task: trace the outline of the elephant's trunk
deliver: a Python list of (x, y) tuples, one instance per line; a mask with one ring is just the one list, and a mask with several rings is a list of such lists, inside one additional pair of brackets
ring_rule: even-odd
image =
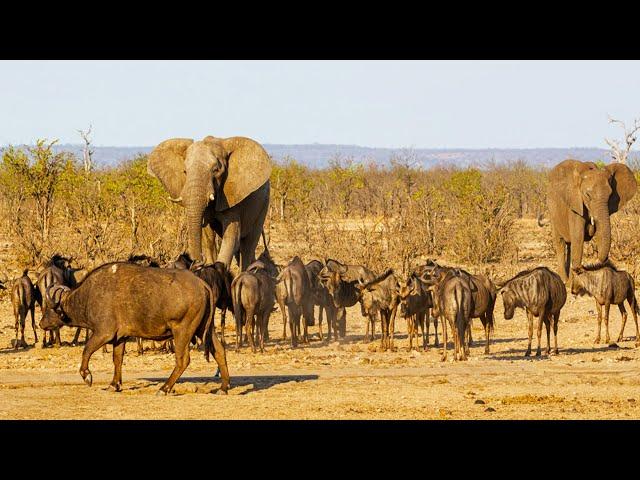
[(610, 249), (611, 239), (611, 230), (609, 212), (607, 202), (598, 205), (593, 212), (593, 217), (595, 224), (595, 234), (594, 239), (596, 242), (598, 253), (598, 259), (600, 263), (604, 263), (607, 261)]
[(212, 188), (207, 188), (210, 183), (210, 171), (203, 168), (195, 172), (189, 172), (182, 194), (183, 202), (185, 206), (188, 234), (188, 253), (194, 261), (202, 261), (202, 224), (204, 212), (208, 204), (212, 192)]

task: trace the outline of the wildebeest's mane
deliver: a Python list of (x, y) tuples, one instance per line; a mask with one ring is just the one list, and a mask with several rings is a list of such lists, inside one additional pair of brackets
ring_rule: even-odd
[(381, 275), (366, 283), (362, 285), (362, 288), (365, 289), (380, 282), (384, 280), (389, 276), (393, 274), (393, 269), (389, 269), (386, 271)]
[(514, 280), (525, 276), (528, 275), (536, 270), (541, 269), (547, 270), (548, 272), (553, 273), (548, 267), (544, 266), (537, 266), (520, 272), (505, 282), (503, 286), (505, 286)]
[(620, 271), (611, 260), (607, 259), (608, 260), (603, 263), (604, 262), (598, 262), (590, 264), (583, 265), (581, 268), (585, 271), (596, 271), (606, 267), (608, 267), (617, 272), (619, 272)]

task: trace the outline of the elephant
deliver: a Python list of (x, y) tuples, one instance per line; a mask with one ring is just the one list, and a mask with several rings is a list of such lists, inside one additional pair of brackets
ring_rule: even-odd
[[(203, 260), (203, 242), (205, 263), (223, 262), (228, 270), (234, 256), (242, 272), (255, 260), (255, 252), (269, 207), (270, 189), (271, 159), (262, 146), (254, 140), (244, 137), (219, 138), (208, 136), (200, 141), (183, 138), (175, 138), (164, 141), (155, 147), (148, 157), (147, 172), (157, 178), (170, 195), (170, 200), (183, 206), (186, 211), (188, 235), (188, 253), (194, 261)], [(216, 234), (222, 238), (218, 249), (216, 243)]]
[(594, 163), (568, 159), (555, 166), (550, 172), (547, 199), (549, 210), (553, 241), (560, 269), (559, 273), (565, 284), (572, 278), (572, 271), (582, 265), (583, 243), (592, 239), (596, 242), (599, 263), (605, 263), (608, 259), (611, 242), (611, 233), (610, 216), (622, 208), (636, 194), (637, 184), (634, 173), (623, 163), (612, 163), (600, 168)]

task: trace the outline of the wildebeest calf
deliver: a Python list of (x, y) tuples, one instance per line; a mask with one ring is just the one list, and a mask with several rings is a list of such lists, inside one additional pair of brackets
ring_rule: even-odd
[(170, 376), (160, 389), (159, 393), (169, 394), (177, 380), (190, 363), (189, 344), (194, 335), (204, 339), (206, 360), (212, 352), (222, 374), (222, 391), (226, 392), (229, 386), (229, 376), (224, 348), (215, 333), (214, 324), (215, 299), (209, 286), (188, 271), (151, 268), (123, 262), (113, 262), (94, 269), (76, 288), (70, 289), (65, 286), (54, 286), (47, 290), (46, 296), (51, 308), (47, 309), (40, 325), (44, 330), (68, 325), (87, 328), (92, 332), (83, 350), (80, 374), (88, 385), (92, 385), (92, 376), (88, 364), (91, 356), (97, 349), (110, 342), (113, 346), (114, 376), (109, 388), (120, 391), (122, 382), (122, 364), (127, 337), (135, 337), (162, 340), (174, 337), (176, 365)]
[(617, 339), (618, 342), (622, 341), (627, 315), (624, 305), (625, 299), (630, 306), (636, 327), (636, 346), (640, 346), (640, 334), (638, 330), (638, 322), (637, 315), (639, 311), (635, 293), (635, 283), (633, 277), (627, 272), (617, 270), (610, 262), (607, 266), (587, 266), (573, 269), (572, 294), (577, 295), (582, 295), (586, 293), (594, 297), (598, 313), (598, 321), (596, 338), (594, 343), (599, 343), (601, 338), (602, 309), (604, 305), (604, 316), (606, 337), (604, 343), (610, 343), (609, 328), (609, 312), (611, 304), (618, 305), (622, 318), (622, 323), (620, 333)]
[(550, 341), (550, 330), (553, 329), (554, 337), (554, 353), (558, 354), (557, 341), (557, 332), (560, 312), (566, 301), (566, 287), (559, 275), (545, 267), (539, 267), (521, 272), (501, 286), (501, 291), (504, 307), (504, 317), (508, 320), (513, 318), (515, 308), (522, 308), (526, 311), (529, 322), (529, 338), (528, 347), (525, 356), (530, 356), (533, 331), (533, 316), (539, 318), (537, 334), (538, 344), (536, 356), (540, 356), (541, 352), (540, 341), (543, 321), (546, 327), (547, 339), (547, 354), (551, 354)]
[[(15, 325), (16, 335), (14, 348), (17, 349), (21, 346), (27, 347), (24, 335), (25, 326), (27, 314), (30, 313), (32, 326), (36, 344), (38, 340), (34, 315), (36, 302), (41, 303), (42, 301), (39, 290), (35, 287), (28, 275), (28, 269), (26, 269), (20, 278), (16, 279), (13, 285), (11, 293), (11, 298), (15, 319)], [(20, 327), (20, 340), (18, 340), (18, 330)]]

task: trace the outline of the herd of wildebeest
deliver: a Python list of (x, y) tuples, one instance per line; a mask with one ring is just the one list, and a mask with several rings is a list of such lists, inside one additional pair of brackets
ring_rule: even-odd
[[(624, 301), (630, 305), (636, 328), (636, 346), (640, 346), (634, 279), (627, 272), (619, 271), (608, 258), (611, 242), (610, 217), (635, 195), (637, 183), (629, 167), (618, 163), (603, 166), (569, 159), (557, 165), (549, 174), (548, 204), (560, 275), (543, 266), (522, 271), (510, 279), (501, 281), (429, 260), (417, 264), (408, 275), (398, 275), (390, 269), (379, 275), (362, 265), (347, 264), (333, 259), (313, 260), (305, 264), (297, 255), (285, 266), (277, 266), (271, 257), (263, 229), (269, 198), (270, 158), (258, 143), (243, 137), (220, 139), (210, 136), (197, 143), (190, 139), (171, 139), (160, 144), (149, 156), (149, 172), (159, 178), (174, 202), (184, 205), (189, 223), (188, 250), (166, 266), (145, 255), (132, 255), (125, 261), (109, 262), (90, 271), (73, 267), (71, 259), (56, 254), (40, 268), (34, 285), (26, 269), (10, 288), (15, 318), (15, 350), (26, 346), (24, 335), (26, 316), (30, 313), (36, 344), (38, 339), (34, 315), (36, 303), (41, 307), (42, 346), (60, 346), (60, 327), (76, 327), (73, 344), (78, 344), (82, 329), (86, 331), (80, 373), (88, 385), (93, 384), (88, 360), (97, 349), (113, 344), (114, 377), (109, 387), (119, 392), (122, 382), (121, 368), (127, 339), (136, 337), (139, 354), (144, 352), (143, 338), (162, 343), (160, 347), (175, 352), (176, 366), (159, 392), (169, 393), (190, 362), (190, 345), (203, 350), (207, 360), (213, 354), (222, 380), (221, 391), (226, 392), (230, 384), (225, 351), (225, 325), (227, 309), (235, 318), (235, 349), (248, 343), (253, 352), (263, 352), (269, 337), (268, 325), (277, 302), (282, 316), (284, 341), (288, 330), (292, 349), (310, 342), (310, 327), (317, 326), (320, 341), (343, 338), (346, 334), (346, 309), (359, 303), (366, 322), (365, 342), (375, 339), (377, 322), (381, 328), (381, 350), (393, 349), (396, 313), (406, 319), (409, 349), (419, 348), (418, 335), (422, 334), (422, 349), (428, 349), (430, 323), (434, 326), (433, 347), (442, 346), (442, 361), (446, 360), (450, 329), (455, 360), (467, 360), (472, 339), (471, 320), (479, 317), (485, 332), (485, 352), (489, 354), (497, 295), (501, 293), (505, 319), (512, 319), (516, 308), (524, 309), (528, 318), (528, 346), (525, 356), (530, 356), (535, 316), (538, 320), (536, 356), (541, 355), (541, 338), (543, 323), (547, 333), (547, 354), (558, 354), (557, 335), (560, 315), (569, 290), (575, 295), (591, 294), (598, 309), (598, 331), (595, 341), (599, 344), (602, 318), (605, 323), (605, 342), (610, 343), (608, 323), (610, 304), (618, 305), (622, 316), (621, 342), (627, 317)], [(598, 264), (582, 265), (583, 243), (593, 239), (598, 249)], [(234, 255), (240, 271), (234, 278), (228, 266)], [(215, 309), (221, 310), (220, 339), (215, 329)], [(264, 248), (257, 261), (254, 254), (261, 232)], [(219, 249), (214, 242), (216, 235), (222, 239)], [(199, 186), (199, 179), (213, 177)], [(200, 200), (190, 201), (193, 191)], [(326, 338), (323, 329), (323, 316), (326, 321)], [(243, 186), (242, 195), (233, 190)]]
[[(203, 349), (207, 360), (212, 353), (217, 362), (224, 392), (230, 387), (225, 351), (225, 322), (227, 309), (235, 317), (235, 348), (240, 349), (246, 341), (252, 350), (263, 352), (271, 316), (277, 303), (283, 319), (283, 339), (287, 340), (287, 325), (292, 348), (310, 341), (309, 327), (317, 326), (320, 341), (343, 338), (346, 333), (346, 309), (359, 303), (363, 317), (367, 318), (364, 341), (374, 340), (376, 323), (381, 325), (381, 350), (394, 349), (395, 318), (398, 310), (406, 322), (410, 350), (419, 347), (418, 334), (422, 335), (422, 349), (428, 350), (430, 323), (434, 326), (433, 347), (442, 346), (442, 361), (447, 359), (448, 327), (453, 335), (454, 360), (466, 360), (469, 352), (472, 319), (479, 318), (485, 331), (485, 352), (489, 354), (497, 293), (501, 292), (505, 319), (512, 319), (516, 308), (525, 309), (529, 323), (527, 356), (531, 355), (534, 316), (538, 319), (536, 356), (541, 355), (541, 336), (543, 323), (547, 334), (547, 354), (558, 354), (557, 335), (559, 316), (568, 296), (565, 284), (556, 273), (543, 266), (526, 270), (503, 282), (494, 282), (485, 274), (475, 274), (428, 259), (402, 279), (390, 269), (378, 276), (365, 266), (345, 264), (333, 259), (313, 260), (305, 264), (297, 255), (285, 266), (275, 265), (265, 242), (265, 249), (256, 261), (234, 278), (223, 263), (206, 264), (192, 260), (186, 252), (162, 267), (147, 255), (135, 255), (124, 261), (107, 263), (90, 271), (72, 267), (70, 259), (56, 254), (45, 264), (33, 284), (26, 269), (10, 288), (15, 320), (16, 337), (12, 344), (15, 349), (26, 347), (24, 328), (29, 313), (36, 343), (38, 336), (34, 314), (37, 303), (41, 308), (42, 347), (60, 346), (60, 327), (77, 327), (72, 345), (78, 345), (82, 330), (87, 329), (80, 372), (87, 385), (93, 384), (88, 364), (91, 355), (101, 347), (112, 344), (115, 372), (110, 387), (119, 392), (122, 383), (121, 368), (127, 338), (137, 338), (139, 355), (143, 353), (143, 338), (163, 343), (159, 347), (175, 353), (177, 365), (160, 391), (168, 394), (189, 363), (190, 347)], [(618, 342), (622, 340), (627, 314), (623, 302), (629, 302), (636, 326), (636, 345), (640, 345), (634, 281), (630, 274), (616, 269), (610, 261), (605, 265), (585, 266), (575, 270), (570, 286), (573, 295), (588, 294), (595, 298), (598, 311), (598, 332), (596, 343), (600, 342), (601, 307), (605, 310), (606, 343), (610, 342), (608, 324), (610, 304), (618, 304), (623, 320)], [(221, 311), (221, 340), (214, 329), (215, 308)], [(327, 334), (323, 332), (323, 316), (326, 320)], [(552, 349), (550, 339), (552, 331), (554, 340)], [(439, 340), (438, 323), (442, 326)], [(319, 307), (317, 319), (314, 307)]]

